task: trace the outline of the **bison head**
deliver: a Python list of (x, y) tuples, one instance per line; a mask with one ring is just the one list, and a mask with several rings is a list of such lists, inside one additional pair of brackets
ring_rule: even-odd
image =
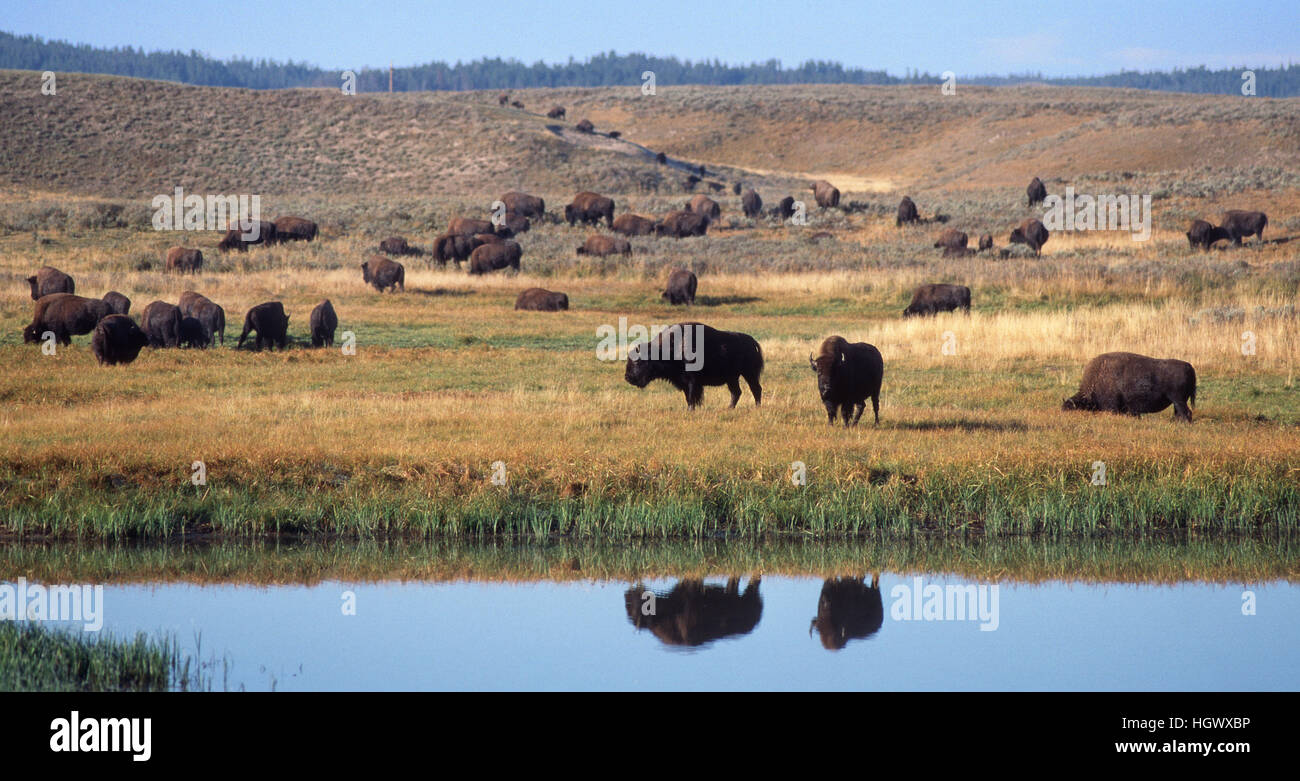
[(833, 391), (834, 379), (839, 369), (844, 363), (846, 359), (843, 352), (836, 350), (836, 352), (829, 355), (825, 354), (815, 357), (810, 353), (809, 360), (811, 369), (817, 374), (817, 382), (819, 395), (824, 401)]
[(1009, 243), (1014, 243), (1027, 244), (1026, 239), (1020, 228), (1014, 228), (1009, 237)]
[(360, 267), (363, 272), (363, 281), (369, 284), (372, 280), (372, 275), (369, 267), (371, 262), (367, 261), (361, 264)]
[(42, 331), (38, 329), (37, 325), (33, 323), (24, 328), (23, 333), (24, 343), (35, 343), (40, 341)]
[(32, 300), (39, 300), (38, 278), (35, 276), (31, 276), (25, 279), (31, 287), (31, 296)]
[(574, 206), (570, 204), (565, 206), (565, 219), (571, 227), (574, 223), (576, 218), (575, 213)]
[(1082, 393), (1078, 393), (1071, 397), (1063, 399), (1062, 408), (1063, 411), (1096, 411), (1098, 408), (1093, 398)]
[(653, 362), (645, 358), (646, 348), (646, 342), (632, 346), (628, 351), (628, 356), (625, 371), (625, 381), (638, 388), (645, 388), (655, 377)]

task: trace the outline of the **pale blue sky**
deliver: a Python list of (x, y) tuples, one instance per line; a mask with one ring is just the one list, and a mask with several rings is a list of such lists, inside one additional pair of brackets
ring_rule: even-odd
[(611, 50), (740, 64), (777, 58), (788, 68), (813, 57), (902, 76), (906, 68), (971, 75), (1041, 72), (1051, 77), (1204, 65), (1212, 68), (1300, 63), (1300, 0), (1255, 0), (1224, 5), (1203, 0), (1058, 3), (949, 0), (938, 2), (821, 2), (745, 0), (611, 2), (607, 0), (553, 0), (464, 2), (268, 0), (251, 4), (214, 0), (106, 2), (99, 0), (20, 0), (6, 3), (0, 29), (78, 43), (202, 52), (221, 59), (237, 56), (301, 61), (327, 68), (422, 64), (433, 60), (466, 61), (486, 56), (557, 62)]

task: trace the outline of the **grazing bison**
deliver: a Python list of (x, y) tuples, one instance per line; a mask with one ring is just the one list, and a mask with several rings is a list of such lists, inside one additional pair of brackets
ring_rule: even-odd
[(203, 325), (197, 318), (181, 316), (178, 345), (183, 348), (205, 349), (210, 345)]
[(118, 314), (125, 315), (129, 313), (131, 302), (127, 296), (116, 291), (110, 291), (103, 296), (102, 300), (106, 302), (113, 313)]
[(696, 276), (692, 271), (685, 269), (676, 269), (670, 273), (665, 291), (661, 294), (661, 298), (665, 299), (672, 305), (693, 304), (697, 288), (698, 281)]
[(867, 638), (879, 631), (883, 624), (884, 610), (878, 575), (873, 575), (870, 586), (866, 584), (865, 577), (843, 577), (825, 580), (819, 597), (817, 614), (810, 624), (809, 634), (817, 630), (822, 646), (828, 650), (841, 651), (850, 640)]
[(903, 313), (904, 317), (935, 315), (939, 312), (954, 311), (961, 307), (968, 315), (970, 310), (971, 294), (969, 287), (949, 284), (926, 284), (916, 288), (911, 302)]
[(254, 347), (259, 351), (266, 347), (277, 347), (284, 349), (287, 345), (287, 327), (289, 319), (281, 302), (272, 301), (259, 304), (248, 310), (237, 346), (242, 347), (250, 332), (256, 332)]
[(496, 238), (494, 234), (481, 234), (473, 236), (451, 233), (444, 233), (435, 238), (433, 256), (435, 261), (444, 266), (449, 261), (454, 261), (458, 268), (461, 262), (468, 259), (473, 250), (485, 243), (479, 236), (490, 235)]
[(834, 426), (838, 413), (842, 415), (844, 426), (856, 425), (864, 411), (866, 399), (871, 398), (875, 423), (879, 423), (879, 397), (883, 375), (883, 360), (877, 348), (867, 343), (851, 343), (836, 334), (824, 340), (816, 357), (809, 355), (811, 369), (816, 373), (818, 392), (828, 415), (828, 423)]
[(244, 230), (242, 226), (230, 228), (219, 243), (218, 248), (223, 252), (234, 250), (242, 252), (247, 250), (249, 246), (264, 244), (268, 245), (276, 243), (278, 239), (274, 223), (267, 221), (255, 221), (250, 223), (246, 239)]
[(277, 240), (281, 242), (294, 241), (312, 241), (318, 236), (318, 227), (315, 222), (296, 216), (282, 216), (276, 218), (273, 223), (275, 227)]
[(629, 349), (624, 379), (635, 387), (644, 388), (653, 380), (665, 380), (684, 393), (689, 410), (702, 404), (704, 386), (726, 385), (731, 393), (731, 408), (735, 407), (741, 395), (740, 378), (744, 378), (754, 397), (756, 406), (761, 405), (762, 389), (759, 381), (764, 365), (761, 347), (752, 337), (744, 333), (721, 331), (699, 323), (689, 322), (667, 327), (648, 342), (642, 342)]
[(182, 292), (178, 303), (178, 307), (183, 318), (194, 318), (200, 323), (204, 330), (205, 341), (207, 346), (215, 346), (218, 341), (224, 346), (224, 332), (226, 325), (226, 319), (224, 309), (206, 297), (192, 290)]
[(202, 268), (203, 262), (202, 252), (197, 249), (192, 249), (175, 246), (168, 249), (165, 255), (165, 267), (166, 271), (189, 272), (197, 272)]
[(517, 298), (514, 309), (519, 310), (539, 311), (550, 312), (568, 310), (569, 306), (568, 296), (560, 292), (554, 292), (534, 287), (521, 292)]
[(565, 207), (565, 219), (571, 227), (579, 221), (585, 224), (598, 224), (602, 218), (606, 221), (607, 226), (612, 228), (615, 205), (614, 200), (593, 192), (585, 191), (577, 194), (571, 203)]
[(706, 235), (709, 224), (709, 218), (705, 215), (687, 211), (672, 211), (662, 221), (656, 224), (656, 234), (663, 236), (669, 236), (677, 238)]
[(469, 259), (469, 274), (479, 275), (508, 267), (518, 271), (520, 267), (522, 249), (517, 242), (508, 240), (498, 244), (486, 244), (474, 249)]
[(787, 220), (791, 218), (795, 212), (795, 199), (791, 196), (786, 196), (780, 200), (774, 210), (774, 215), (777, 216), (782, 220)]
[(666, 153), (660, 152), (656, 154), (656, 161), (660, 164), (667, 164), (667, 158)]
[(653, 234), (655, 230), (655, 222), (651, 219), (637, 214), (627, 213), (619, 216), (613, 221), (612, 228), (615, 232), (628, 236), (640, 236)]
[(111, 314), (100, 320), (93, 330), (91, 341), (91, 350), (101, 365), (129, 364), (135, 360), (142, 348), (149, 343), (148, 337), (131, 318), (123, 314)]
[(761, 198), (755, 190), (751, 189), (747, 189), (741, 194), (742, 212), (748, 218), (755, 218), (761, 215), (763, 202)]
[(68, 293), (54, 293), (42, 297), (35, 303), (33, 321), (23, 330), (25, 344), (39, 342), (46, 331), (52, 332), (59, 344), (67, 345), (71, 343), (71, 336), (90, 333), (101, 319), (113, 313), (107, 302), (99, 299), (91, 299)]
[(685, 210), (706, 216), (712, 220), (716, 220), (720, 215), (720, 206), (717, 202), (705, 195), (701, 194), (696, 194), (686, 205)]
[(326, 299), (319, 302), (310, 314), (310, 327), (311, 343), (313, 347), (332, 347), (334, 343), (334, 336), (338, 323), (338, 319), (331, 302)]
[(372, 255), (367, 261), (361, 264), (364, 282), (373, 286), (377, 291), (382, 293), (386, 289), (391, 289), (394, 293), (399, 288), (404, 292), (404, 265), (379, 255)]
[(517, 235), (529, 231), (531, 226), (530, 220), (526, 216), (511, 212), (506, 212), (496, 225), (496, 235), (503, 238), (511, 238)]
[(1026, 190), (1028, 203), (1030, 207), (1043, 202), (1047, 196), (1047, 192), (1045, 186), (1041, 180), (1035, 176), (1028, 185)]
[(594, 133), (594, 125), (587, 119), (582, 119), (575, 125), (575, 129), (579, 132), (584, 133)]
[(665, 594), (653, 594), (654, 610), (648, 609), (649, 599), (645, 585), (637, 585), (625, 592), (625, 607), (629, 620), (635, 628), (648, 630), (666, 646), (699, 647), (722, 639), (748, 634), (759, 624), (762, 614), (763, 604), (759, 592), (761, 577), (751, 577), (742, 594), (738, 577), (729, 578), (726, 586), (706, 584), (700, 579), (684, 579)]
[(1227, 231), (1206, 221), (1198, 219), (1193, 220), (1186, 234), (1191, 248), (1195, 249), (1199, 246), (1207, 250), (1217, 241), (1230, 238)]
[(521, 110), (525, 108), (525, 104), (520, 101), (516, 100), (511, 102), (511, 105), (516, 108)]
[(934, 248), (942, 248), (944, 256), (963, 255), (967, 253), (968, 247), (968, 234), (950, 227), (942, 232), (934, 244)]
[(450, 221), (446, 233), (467, 236), (483, 233), (495, 233), (495, 227), (490, 220), (462, 217), (456, 217)]
[(818, 206), (824, 208), (832, 208), (838, 206), (840, 199), (840, 191), (829, 183), (824, 180), (818, 180), (810, 184), (810, 188), (813, 192)]
[(566, 117), (566, 110), (563, 106), (556, 105), (547, 111), (546, 117), (554, 119), (561, 119)]
[(1174, 418), (1192, 422), (1190, 407), (1195, 405), (1196, 375), (1190, 363), (1175, 359), (1158, 359), (1127, 352), (1112, 352), (1095, 357), (1086, 365), (1079, 391), (1073, 396), (1063, 400), (1062, 410), (1104, 411), (1135, 416), (1162, 411), (1172, 404), (1175, 410)]
[(986, 233), (980, 235), (978, 243), (978, 251), (992, 250), (993, 246), (993, 238), (991, 234)]
[(907, 223), (915, 223), (920, 221), (919, 214), (915, 204), (909, 196), (904, 196), (897, 209), (896, 222), (896, 227), (900, 226)]
[(1268, 221), (1266, 216), (1263, 212), (1253, 211), (1232, 210), (1225, 212), (1219, 227), (1235, 245), (1241, 245), (1242, 239), (1255, 235), (1259, 237), (1259, 243), (1263, 243), (1263, 233)]
[(499, 200), (504, 204), (508, 213), (513, 213), (535, 219), (541, 219), (545, 213), (545, 203), (542, 198), (517, 191), (510, 191), (501, 196)]
[(417, 247), (410, 245), (404, 237), (398, 236), (392, 236), (381, 241), (378, 247), (378, 251), (384, 254), (396, 256), (422, 256), (425, 252)]
[(141, 326), (147, 336), (150, 348), (174, 348), (180, 346), (181, 340), (182, 316), (179, 306), (156, 300), (145, 306), (141, 314)]
[(1034, 217), (1025, 220), (1010, 233), (1009, 242), (1027, 245), (1037, 256), (1041, 256), (1041, 248), (1047, 242), (1049, 234), (1042, 222)]
[(627, 255), (631, 254), (631, 246), (627, 239), (619, 237), (612, 237), (599, 234), (595, 234), (588, 237), (583, 245), (577, 248), (576, 254), (601, 257), (617, 253)]
[(54, 267), (46, 266), (39, 269), (35, 275), (25, 278), (31, 288), (30, 294), (33, 301), (37, 301), (43, 296), (55, 293), (75, 294), (75, 283), (72, 277)]

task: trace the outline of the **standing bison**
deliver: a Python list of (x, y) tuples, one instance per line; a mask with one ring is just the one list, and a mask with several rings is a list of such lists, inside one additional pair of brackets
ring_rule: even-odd
[(810, 189), (813, 191), (817, 205), (823, 208), (832, 208), (838, 206), (840, 199), (840, 191), (829, 183), (824, 180), (818, 180), (810, 184)]
[(373, 255), (359, 267), (363, 270), (363, 281), (373, 286), (377, 291), (382, 293), (386, 289), (391, 289), (394, 293), (400, 288), (404, 293), (404, 266), (383, 256)]
[(773, 215), (782, 220), (787, 220), (791, 218), (795, 212), (795, 199), (791, 196), (786, 196), (781, 199), (773, 210)]
[(700, 214), (705, 216), (712, 220), (716, 220), (720, 215), (720, 206), (717, 202), (705, 195), (701, 194), (696, 194), (686, 205), (685, 210), (696, 214)]
[(54, 267), (47, 266), (39, 269), (35, 275), (25, 278), (31, 288), (30, 294), (33, 301), (37, 301), (43, 296), (55, 293), (75, 294), (75, 283), (72, 277)]
[(605, 220), (608, 227), (612, 228), (615, 205), (613, 199), (588, 191), (577, 193), (571, 203), (565, 207), (565, 219), (571, 227), (577, 222), (581, 222), (585, 224), (598, 224), (601, 219)]
[(165, 267), (166, 271), (187, 272), (197, 272), (202, 268), (203, 262), (202, 252), (197, 249), (190, 249), (179, 246), (175, 246), (168, 249), (165, 255)]
[(935, 315), (939, 312), (954, 311), (960, 307), (969, 315), (971, 300), (971, 292), (969, 287), (949, 284), (926, 284), (916, 288), (911, 302), (903, 313), (904, 317)]
[(986, 233), (980, 235), (978, 243), (978, 251), (992, 250), (993, 246), (993, 238), (991, 234)]
[(287, 327), (289, 319), (281, 302), (273, 301), (255, 305), (246, 314), (243, 330), (237, 344), (241, 348), (251, 331), (256, 333), (254, 345), (256, 350), (277, 346), (283, 350), (287, 345)]
[(745, 217), (750, 218), (756, 218), (761, 215), (763, 202), (761, 198), (755, 190), (751, 189), (745, 189), (741, 196), (742, 210)]
[(149, 341), (147, 336), (130, 317), (120, 314), (113, 314), (104, 318), (95, 326), (91, 340), (91, 350), (101, 365), (129, 364), (135, 360), (141, 350)]
[(1253, 211), (1231, 210), (1225, 213), (1219, 227), (1235, 245), (1241, 245), (1243, 238), (1247, 238), (1253, 235), (1258, 236), (1259, 242), (1263, 243), (1263, 233), (1268, 221), (1267, 217), (1263, 212)]
[(378, 252), (389, 255), (396, 256), (414, 256), (418, 257), (423, 255), (424, 251), (409, 244), (407, 240), (401, 236), (394, 236), (383, 239), (378, 246)]
[(1035, 176), (1026, 188), (1028, 206), (1032, 207), (1045, 201), (1047, 194), (1045, 186), (1041, 180)]
[(514, 310), (542, 311), (546, 312), (565, 311), (569, 309), (569, 300), (566, 294), (559, 292), (554, 292), (534, 287), (521, 292), (517, 298)]
[(450, 221), (446, 233), (451, 234), (469, 236), (484, 233), (491, 233), (495, 232), (495, 227), (490, 220), (462, 217), (456, 217)]
[(112, 313), (117, 314), (125, 315), (129, 313), (131, 302), (129, 298), (120, 292), (114, 291), (110, 291), (103, 296), (102, 300), (107, 303)]
[(628, 213), (619, 216), (613, 221), (612, 228), (615, 232), (628, 236), (641, 236), (653, 234), (656, 226), (654, 220), (637, 214)]
[(1228, 232), (1223, 229), (1203, 220), (1193, 220), (1188, 230), (1185, 234), (1189, 241), (1190, 248), (1194, 249), (1201, 247), (1207, 250), (1217, 241), (1230, 238)]
[(224, 309), (206, 297), (192, 290), (182, 292), (178, 303), (178, 307), (183, 318), (194, 318), (203, 328), (204, 346), (216, 346), (218, 340), (224, 346), (224, 332), (226, 325), (226, 319)]
[(1196, 374), (1191, 364), (1178, 359), (1158, 359), (1127, 352), (1112, 352), (1095, 357), (1086, 366), (1078, 393), (1062, 402), (1062, 410), (1104, 411), (1135, 416), (1163, 411), (1172, 404), (1175, 410), (1174, 417), (1190, 423), (1192, 419), (1190, 407), (1195, 405), (1196, 389)]
[(897, 209), (896, 220), (896, 227), (902, 226), (903, 224), (920, 222), (920, 218), (915, 204), (909, 196), (904, 196)]
[(1014, 244), (1018, 243), (1028, 246), (1037, 256), (1041, 256), (1041, 248), (1047, 242), (1049, 234), (1042, 222), (1034, 217), (1025, 220), (1010, 233), (1009, 242)]
[(90, 333), (101, 319), (113, 313), (108, 303), (102, 300), (87, 298), (68, 293), (54, 293), (40, 298), (35, 304), (33, 321), (23, 330), (25, 344), (40, 342), (46, 332), (52, 332), (58, 344), (67, 345), (71, 344), (71, 336)]
[(150, 348), (175, 348), (181, 345), (183, 317), (179, 307), (159, 300), (156, 300), (145, 306), (141, 314), (141, 326), (147, 337)]
[(486, 244), (474, 249), (469, 259), (469, 273), (473, 275), (479, 275), (506, 268), (511, 268), (518, 272), (520, 268), (522, 249), (517, 242), (507, 240), (499, 244)]
[(857, 424), (864, 411), (866, 399), (871, 398), (875, 423), (879, 424), (879, 397), (883, 375), (883, 360), (877, 348), (864, 342), (851, 343), (836, 334), (824, 340), (816, 357), (809, 355), (810, 366), (816, 375), (819, 395), (828, 415), (828, 423), (834, 426), (838, 412), (842, 417), (845, 428)]
[(612, 237), (599, 234), (594, 234), (586, 239), (585, 243), (576, 249), (576, 254), (600, 257), (618, 253), (628, 256), (631, 252), (631, 246), (627, 239), (619, 237)]
[(496, 236), (503, 238), (510, 238), (530, 230), (531, 224), (528, 218), (520, 214), (512, 212), (507, 212), (494, 222)]
[(709, 224), (709, 218), (705, 215), (683, 210), (670, 212), (661, 222), (656, 224), (655, 230), (657, 235), (679, 238), (706, 235)]
[(508, 213), (515, 213), (529, 218), (540, 219), (545, 215), (545, 203), (542, 198), (517, 191), (511, 191), (501, 195), (500, 200), (505, 206)]
[(594, 125), (589, 120), (584, 118), (575, 125), (575, 129), (579, 132), (589, 134), (594, 132)]
[(277, 240), (281, 242), (294, 241), (312, 241), (318, 236), (318, 225), (313, 221), (295, 216), (282, 216), (276, 218), (273, 223), (275, 227)]
[(665, 380), (684, 393), (689, 410), (694, 409), (702, 403), (704, 387), (726, 385), (731, 393), (731, 408), (735, 407), (741, 395), (740, 378), (744, 378), (754, 397), (756, 406), (761, 405), (762, 389), (759, 381), (764, 365), (761, 347), (752, 337), (743, 333), (722, 331), (694, 322), (670, 325), (648, 342), (642, 342), (629, 349), (624, 380), (638, 388), (644, 388), (653, 380)]
[(692, 271), (685, 269), (676, 269), (670, 273), (666, 287), (661, 297), (673, 305), (693, 304), (696, 293), (698, 281), (696, 276)]
[(556, 105), (547, 111), (546, 117), (554, 119), (561, 119), (566, 117), (566, 110), (563, 106)]
[(950, 227), (942, 232), (934, 244), (934, 248), (942, 248), (944, 257), (965, 255), (968, 251), (968, 234)]
[(327, 299), (319, 302), (310, 314), (309, 326), (310, 326), (311, 343), (313, 347), (332, 347), (334, 343), (334, 337), (338, 324), (338, 319), (331, 302)]
[(435, 238), (433, 256), (438, 265), (445, 266), (448, 261), (454, 261), (458, 268), (462, 261), (468, 260), (473, 250), (482, 245), (484, 241), (478, 236), (491, 235), (495, 238), (495, 234), (481, 234), (474, 236), (469, 236), (452, 233), (444, 233)]
[(249, 246), (264, 244), (268, 245), (276, 243), (278, 239), (274, 223), (267, 221), (254, 221), (249, 224), (247, 234), (242, 226), (230, 228), (217, 246), (222, 253), (233, 250), (242, 252), (247, 251)]

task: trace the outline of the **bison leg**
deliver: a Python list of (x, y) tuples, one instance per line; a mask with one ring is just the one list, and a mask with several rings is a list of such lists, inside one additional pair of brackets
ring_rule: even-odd
[(865, 409), (865, 402), (859, 402), (854, 405), (854, 415), (852, 423), (855, 427), (857, 425)]
[(878, 394), (871, 397), (872, 403), (873, 413), (876, 426), (879, 422), (879, 398)]
[(837, 403), (831, 402), (824, 403), (828, 416), (828, 425), (835, 426), (838, 410)]
[(693, 409), (701, 405), (703, 390), (699, 383), (692, 377), (688, 377), (685, 382), (685, 386), (683, 390), (688, 405), (688, 409)]
[(745, 379), (755, 399), (755, 406), (761, 406), (762, 388), (759, 382), (759, 378), (758, 374), (745, 375)]
[(735, 408), (741, 396), (741, 390), (739, 382), (739, 378), (733, 378), (727, 382), (727, 386), (731, 394), (731, 399), (730, 408)]
[(1181, 419), (1189, 423), (1193, 422), (1191, 412), (1185, 400), (1177, 397), (1170, 397), (1174, 407), (1174, 420)]

